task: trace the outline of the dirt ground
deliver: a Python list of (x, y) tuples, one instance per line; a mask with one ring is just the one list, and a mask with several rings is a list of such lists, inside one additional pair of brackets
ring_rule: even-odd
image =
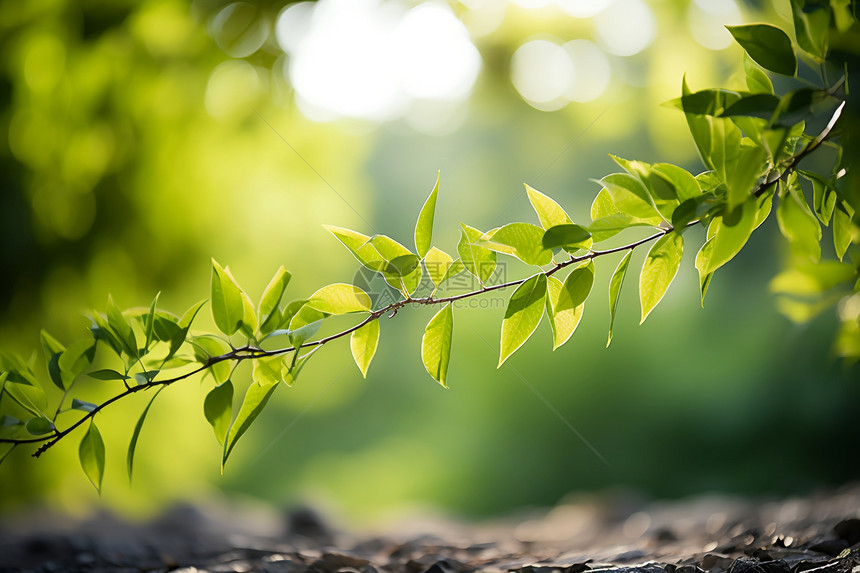
[(605, 494), (572, 497), (554, 508), (490, 522), (468, 523), (438, 518), (413, 518), (372, 531), (343, 531), (333, 527), (310, 509), (297, 509), (282, 515), (243, 507), (176, 507), (148, 524), (129, 524), (104, 513), (77, 523), (36, 512), (14, 525), (0, 518), (0, 571), (179, 571), (317, 573), (455, 573), (477, 571), (527, 573), (860, 573), (860, 484), (833, 491), (785, 500), (750, 500), (712, 495), (671, 502), (643, 502), (631, 496)]

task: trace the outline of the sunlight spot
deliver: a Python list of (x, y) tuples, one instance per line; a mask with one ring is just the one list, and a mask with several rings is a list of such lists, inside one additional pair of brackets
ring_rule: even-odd
[(593, 101), (603, 94), (609, 85), (611, 77), (611, 72), (609, 60), (603, 51), (593, 43), (587, 40), (574, 40), (567, 42), (564, 46), (573, 62), (574, 74), (573, 80), (566, 94), (571, 101), (580, 102)]
[(511, 79), (518, 92), (530, 105), (542, 111), (555, 111), (565, 106), (568, 102), (565, 95), (573, 84), (575, 76), (574, 66), (569, 54), (562, 46), (547, 40), (541, 39), (527, 42), (520, 46), (513, 55), (511, 65)]
[(742, 23), (743, 19), (740, 9), (734, 0), (710, 0), (706, 2), (698, 0), (694, 4), (690, 4), (687, 15), (689, 28), (694, 39), (701, 45), (712, 50), (722, 50), (731, 45), (733, 41), (731, 34), (725, 29), (725, 25), (734, 25)]
[(229, 60), (220, 64), (212, 71), (207, 84), (204, 101), (205, 108), (212, 118), (223, 119), (235, 114), (247, 115), (252, 110), (253, 104), (261, 92), (262, 84), (260, 75), (252, 65), (242, 60)]
[(235, 58), (243, 58), (251, 55), (261, 48), (268, 36), (268, 23), (260, 10), (249, 2), (237, 2), (227, 6), (216, 14), (212, 19), (210, 31), (217, 44), (225, 53)]
[(310, 2), (299, 2), (299, 3), (287, 5), (281, 12), (276, 20), (275, 29), (276, 38), (280, 47), (287, 52), (295, 50), (299, 44), (306, 35), (311, 25), (311, 21), (314, 10), (314, 3)]
[(576, 18), (590, 18), (595, 16), (607, 8), (611, 4), (612, 0), (557, 0), (557, 3), (565, 13)]
[(641, 0), (616, 0), (608, 8), (595, 17), (596, 36), (598, 41), (603, 49), (612, 54), (620, 56), (632, 56), (644, 50), (652, 43), (656, 36), (656, 20), (653, 13), (647, 4)]

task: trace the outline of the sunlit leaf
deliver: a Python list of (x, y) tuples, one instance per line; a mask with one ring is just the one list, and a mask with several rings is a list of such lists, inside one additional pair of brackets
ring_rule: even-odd
[(234, 334), (242, 324), (245, 313), (244, 302), (241, 289), (228, 270), (212, 259), (211, 292), (210, 296), (213, 318), (219, 330), (228, 336)]
[(242, 405), (225, 438), (222, 456), (222, 470), (228, 458), (237, 442), (261, 413), (274, 391), (280, 385), (276, 383), (265, 386), (252, 382), (245, 395)]
[(651, 173), (661, 178), (671, 185), (676, 199), (680, 202), (701, 196), (702, 191), (698, 182), (694, 176), (686, 170), (676, 165), (665, 163), (659, 163), (651, 166)]
[(132, 328), (123, 315), (122, 312), (109, 295), (107, 306), (107, 322), (119, 341), (124, 352), (135, 359), (139, 356), (136, 339)]
[(149, 311), (146, 315), (144, 326), (144, 331), (145, 341), (143, 349), (144, 354), (149, 349), (154, 337), (155, 322), (157, 305), (160, 295), (159, 291), (155, 296), (150, 306)]
[(702, 275), (710, 274), (725, 264), (737, 255), (746, 243), (755, 227), (756, 219), (756, 203), (755, 198), (751, 197), (738, 208), (741, 210), (739, 219), (731, 226), (726, 225), (722, 216), (715, 217), (710, 224), (708, 235), (713, 237), (712, 243), (707, 252), (707, 260), (703, 257), (700, 271)]
[(746, 76), (746, 85), (750, 92), (756, 94), (774, 94), (772, 82), (765, 72), (751, 59), (747, 53), (744, 53), (744, 68)]
[(730, 26), (725, 26), (735, 39), (756, 63), (769, 70), (784, 75), (791, 76), (795, 75), (797, 68), (797, 60), (789, 38), (781, 29), (767, 24), (750, 24), (752, 25)]
[(387, 263), (383, 257), (370, 242), (370, 237), (361, 233), (347, 229), (328, 225), (322, 225), (328, 231), (344, 245), (362, 265), (371, 270), (376, 271), (382, 271), (385, 267)]
[(850, 264), (829, 260), (824, 260), (817, 263), (802, 261), (785, 270), (771, 280), (770, 285), (770, 290), (775, 293), (803, 296), (817, 295), (853, 279), (857, 272)]
[(480, 243), (487, 248), (512, 255), (529, 265), (540, 266), (548, 264), (552, 261), (552, 251), (544, 248), (542, 241), (544, 229), (527, 223), (509, 223), (494, 231), (485, 234)]
[(361, 372), (363, 377), (366, 378), (367, 371), (377, 349), (380, 332), (379, 320), (372, 320), (360, 328), (352, 332), (350, 339), (350, 349), (354, 360)]
[(223, 384), (217, 385), (207, 393), (204, 402), (204, 416), (209, 423), (213, 430), (218, 443), (223, 446), (230, 424), (232, 417), (233, 385), (231, 381), (227, 380)]
[(529, 200), (539, 219), (541, 227), (548, 229), (558, 225), (570, 224), (574, 223), (561, 206), (555, 201), (546, 195), (534, 189), (526, 184), (525, 187)]
[(547, 290), (547, 280), (545, 274), (539, 273), (529, 278), (519, 285), (510, 298), (502, 325), (501, 336), (499, 367), (518, 349), (529, 339), (539, 325), (544, 309), (544, 300)]
[(580, 322), (584, 308), (584, 303), (591, 291), (594, 279), (594, 264), (590, 262), (573, 270), (563, 282), (553, 276), (548, 277), (547, 288), (546, 307), (553, 335), (553, 351), (569, 340)]
[(591, 238), (591, 232), (587, 229), (575, 224), (562, 224), (548, 228), (542, 237), (542, 244), (545, 249), (549, 250), (557, 248), (562, 248), (577, 247)]
[(627, 173), (617, 173), (606, 176), (599, 181), (609, 193), (616, 208), (621, 212), (639, 218), (649, 218), (660, 215), (644, 183), (638, 178)]
[(787, 193), (781, 198), (777, 211), (777, 219), (781, 232), (789, 241), (793, 252), (800, 256), (816, 262), (820, 260), (821, 254), (820, 242), (822, 235), (820, 224), (808, 206), (800, 188), (796, 183), (788, 185)]
[(280, 266), (262, 294), (258, 309), (260, 324), (260, 330), (263, 335), (267, 334), (277, 328), (281, 317), (279, 307), (283, 294), (291, 279), (291, 274), (282, 266)]
[(91, 421), (88, 428), (81, 441), (79, 447), (79, 458), (82, 469), (95, 488), (100, 492), (104, 474), (105, 460), (105, 449), (103, 440), (94, 422)]
[(641, 309), (641, 317), (640, 324), (643, 323), (652, 310), (662, 299), (676, 275), (680, 266), (683, 250), (683, 238), (681, 234), (676, 232), (670, 232), (656, 241), (646, 257), (640, 276), (639, 286)]
[(714, 244), (713, 237), (710, 237), (703, 245), (697, 254), (695, 265), (699, 273), (699, 277), (701, 297), (701, 304), (704, 308), (704, 300), (713, 275), (713, 271), (709, 271), (709, 266)]
[(199, 311), (206, 302), (206, 299), (195, 304), (187, 310), (177, 324), (178, 329), (170, 339), (170, 346), (169, 351), (164, 360), (165, 362), (174, 356), (185, 341), (190, 328)]
[(439, 286), (442, 282), (443, 278), (454, 263), (453, 258), (443, 251), (433, 246), (426, 254), (424, 261), (425, 266), (429, 277), (434, 286)]
[(610, 280), (609, 293), (610, 320), (608, 338), (606, 346), (610, 346), (613, 335), (614, 322), (620, 297), (621, 288), (629, 266), (630, 259), (632, 255), (632, 250), (628, 250), (616, 268)]
[(267, 386), (281, 382), (281, 363), (283, 358), (280, 354), (273, 356), (266, 356), (257, 358), (253, 360), (252, 369), (252, 377), (253, 381), (261, 386)]
[(483, 233), (473, 228), (466, 225), (462, 225), (461, 237), (458, 246), (458, 252), (461, 261), (467, 271), (478, 278), (482, 284), (491, 277), (496, 266), (496, 253), (490, 249), (474, 244), (480, 240)]
[(229, 361), (224, 360), (210, 364), (210, 359), (230, 353), (231, 347), (226, 342), (214, 336), (205, 336), (197, 336), (191, 339), (197, 361), (203, 365), (209, 364), (207, 371), (215, 380), (217, 385), (224, 382), (229, 378), (232, 367)]
[(450, 356), (453, 326), (453, 313), (452, 304), (448, 303), (436, 313), (426, 326), (422, 340), (422, 360), (426, 370), (432, 377), (444, 387), (447, 388), (447, 374)]
[(344, 283), (336, 283), (324, 287), (318, 290), (309, 297), (306, 306), (328, 314), (340, 315), (354, 312), (371, 311), (371, 299), (363, 290), (356, 286)]
[(437, 179), (433, 189), (424, 204), (419, 214), (414, 233), (415, 244), (418, 257), (423, 258), (426, 256), (431, 244), (432, 235), (439, 184), (440, 174), (437, 173)]
[(852, 222), (853, 210), (850, 206), (843, 202), (839, 202), (833, 216), (833, 237), (836, 253), (839, 259), (842, 260), (848, 248), (853, 241), (852, 236), (854, 226)]

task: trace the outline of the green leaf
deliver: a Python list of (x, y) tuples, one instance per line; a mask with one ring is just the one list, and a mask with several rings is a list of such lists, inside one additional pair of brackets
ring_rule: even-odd
[(546, 309), (549, 318), (553, 336), (553, 351), (570, 339), (577, 327), (582, 317), (585, 302), (592, 289), (594, 278), (594, 266), (590, 260), (588, 263), (573, 270), (563, 282), (552, 276), (548, 278), (547, 286)]
[(720, 174), (724, 179), (728, 191), (727, 196), (728, 210), (732, 211), (750, 197), (753, 187), (766, 168), (765, 161), (767, 157), (766, 149), (753, 145), (746, 145), (742, 142), (738, 149), (737, 155), (726, 157), (725, 172)]
[(491, 277), (496, 266), (496, 253), (489, 249), (475, 244), (476, 241), (480, 241), (483, 233), (473, 228), (466, 225), (461, 225), (462, 228), (460, 240), (458, 244), (458, 252), (461, 261), (464, 267), (468, 272), (477, 277), (482, 285)]
[(542, 244), (544, 249), (548, 249), (578, 247), (592, 237), (590, 231), (578, 225), (572, 224), (562, 224), (548, 228), (542, 237)]
[(90, 339), (84, 339), (76, 341), (69, 345), (59, 358), (58, 363), (64, 385), (64, 389), (69, 389), (74, 382), (92, 363), (95, 357), (96, 346), (94, 340)]
[(744, 68), (746, 76), (746, 84), (750, 92), (756, 94), (774, 94), (772, 82), (765, 72), (751, 59), (747, 53), (744, 53)]
[(204, 402), (204, 416), (211, 426), (218, 442), (222, 447), (231, 423), (232, 416), (233, 386), (232, 381), (228, 380), (223, 383), (214, 387), (206, 396)]
[(704, 253), (700, 270), (700, 275), (706, 275), (711, 273), (728, 262), (737, 255), (746, 243), (755, 228), (756, 220), (756, 199), (751, 196), (741, 207), (740, 217), (734, 225), (728, 226), (724, 221), (723, 216), (717, 216), (711, 222), (708, 233), (713, 239), (712, 243), (708, 250), (706, 260)]
[(379, 320), (372, 320), (360, 328), (352, 332), (350, 339), (350, 347), (351, 353), (356, 364), (365, 379), (370, 364), (376, 352), (378, 344), (380, 332)]
[(261, 386), (267, 386), (281, 382), (281, 363), (283, 358), (280, 354), (275, 356), (261, 357), (253, 360), (252, 371), (252, 380)]
[(437, 199), (439, 184), (440, 173), (437, 173), (437, 179), (433, 190), (421, 209), (416, 225), (414, 235), (416, 250), (418, 257), (424, 258), (430, 248), (434, 221), (435, 210)]
[(448, 303), (436, 313), (426, 326), (422, 340), (422, 360), (425, 368), (432, 378), (446, 388), (448, 387), (446, 382), (451, 350), (453, 325), (453, 311), (452, 304)]
[(781, 198), (777, 211), (777, 219), (781, 232), (790, 243), (792, 252), (803, 258), (816, 262), (820, 260), (821, 254), (820, 242), (822, 235), (820, 224), (808, 206), (799, 186), (795, 179), (787, 187), (787, 193)]
[(499, 367), (518, 349), (529, 339), (539, 325), (544, 309), (544, 301), (547, 290), (547, 280), (545, 274), (539, 273), (522, 282), (513, 293), (507, 307), (502, 325), (501, 336)]
[[(47, 399), (43, 390), (37, 386), (25, 385), (13, 382), (10, 375), (3, 386), (3, 391), (15, 402), (34, 416), (39, 417), (43, 417), (43, 410), (47, 402)], [(6, 373), (7, 375), (12, 373)]]
[(108, 324), (120, 343), (123, 351), (131, 357), (138, 358), (139, 354), (135, 337), (132, 327), (125, 318), (119, 308), (109, 295), (107, 307), (107, 318)]
[(455, 262), (452, 257), (443, 251), (433, 246), (427, 253), (424, 259), (424, 264), (429, 277), (433, 284), (437, 287), (442, 284), (444, 278)]
[(700, 220), (706, 215), (712, 212), (715, 208), (722, 203), (711, 194), (705, 194), (695, 198), (684, 201), (674, 211), (672, 217), (672, 226), (681, 233), (689, 223), (695, 220)]
[(270, 333), (277, 328), (281, 317), (279, 309), (279, 305), (291, 278), (291, 274), (282, 266), (280, 266), (262, 294), (258, 309), (260, 324), (260, 330), (263, 335)]
[(572, 220), (560, 205), (548, 196), (540, 192), (525, 184), (525, 188), (530, 202), (538, 217), (541, 225), (545, 230), (558, 225), (573, 224)]
[(766, 69), (787, 76), (794, 76), (797, 69), (797, 60), (789, 38), (781, 29), (767, 24), (751, 24), (753, 25), (725, 26), (734, 38), (754, 61)]
[(105, 461), (105, 449), (103, 440), (94, 422), (91, 421), (88, 429), (81, 441), (79, 447), (79, 458), (82, 469), (96, 489), (100, 492), (104, 473)]
[(62, 372), (59, 366), (59, 360), (66, 348), (58, 341), (43, 329), (40, 334), (41, 342), (49, 376), (54, 385), (64, 392), (67, 388), (63, 379)]
[(704, 308), (704, 300), (710, 283), (713, 276), (713, 271), (708, 270), (713, 250), (713, 237), (710, 237), (703, 245), (697, 254), (695, 265), (699, 273), (701, 298), (701, 304)]
[(377, 250), (370, 242), (370, 237), (361, 233), (347, 229), (328, 225), (322, 225), (328, 231), (344, 245), (362, 265), (371, 270), (380, 272), (386, 267), (387, 262)]
[(157, 390), (149, 401), (136, 422), (127, 452), (127, 473), (131, 483), (133, 473), (134, 457), (142, 428), (147, 415), (155, 400), (161, 392), (167, 386), (162, 386)]
[(676, 165), (665, 163), (658, 163), (651, 166), (651, 173), (656, 175), (670, 184), (678, 201), (681, 202), (698, 197), (703, 193), (696, 178), (686, 170)]
[(320, 328), (324, 319), (330, 315), (304, 305), (293, 317), (291, 321), (288, 335), (294, 347), (298, 348), (307, 340), (314, 336)]
[(141, 386), (152, 383), (158, 374), (160, 370), (151, 370), (149, 371), (139, 372), (134, 374), (134, 378), (137, 384)]
[(552, 252), (543, 247), (542, 240), (544, 233), (544, 229), (528, 223), (510, 223), (487, 233), (483, 237), (480, 244), (492, 250), (512, 255), (529, 265), (540, 266), (548, 264), (552, 261)]
[(263, 410), (275, 389), (280, 385), (276, 383), (264, 387), (254, 382), (249, 387), (244, 398), (243, 403), (225, 438), (222, 457), (222, 472), (228, 458), (240, 437), (244, 434)]
[(802, 170), (798, 170), (797, 173), (812, 183), (813, 191), (813, 202), (816, 215), (823, 225), (828, 226), (832, 217), (836, 203), (837, 198), (837, 194), (834, 188), (830, 185), (817, 174), (812, 172)]
[(829, 32), (831, 17), (830, 3), (813, 0), (791, 0), (791, 5), (796, 37), (799, 47), (819, 61), (823, 61), (826, 57), (829, 45)]
[(639, 218), (647, 219), (660, 215), (647, 188), (639, 178), (625, 173), (617, 173), (606, 176), (598, 181), (609, 193), (616, 208), (623, 213)]
[(99, 370), (88, 372), (88, 376), (92, 378), (105, 381), (118, 380), (129, 380), (130, 377), (115, 370), (111, 369), (101, 369)]
[(621, 288), (628, 269), (630, 260), (632, 255), (632, 250), (629, 250), (619, 263), (612, 276), (610, 282), (609, 291), (610, 321), (608, 338), (606, 347), (610, 346), (613, 335), (614, 322), (620, 297)]
[(380, 271), (388, 284), (402, 292), (406, 297), (419, 286), (422, 273), (419, 258), (405, 247), (390, 237), (383, 235), (374, 235), (370, 240), (371, 244), (385, 261)]
[(682, 93), (682, 97), (666, 102), (664, 106), (677, 109), (683, 111), (687, 114), (714, 116), (722, 114), (725, 109), (737, 101), (741, 97), (738, 92), (722, 89), (708, 89), (690, 93), (688, 89)]
[(43, 417), (34, 417), (27, 421), (25, 427), (28, 433), (33, 436), (42, 436), (51, 433), (55, 430), (54, 425), (51, 421)]
[(228, 270), (212, 259), (211, 292), (211, 305), (213, 318), (219, 330), (227, 336), (234, 334), (242, 324), (245, 313), (245, 305), (240, 287)]
[(721, 116), (724, 117), (743, 116), (752, 117), (768, 120), (772, 118), (780, 103), (780, 98), (770, 93), (759, 93), (742, 97), (736, 102), (725, 109)]
[(190, 327), (206, 300), (203, 300), (190, 307), (184, 314), (177, 324), (178, 329), (170, 339), (170, 346), (169, 351), (164, 360), (165, 363), (172, 358), (185, 341)]
[(852, 227), (854, 226), (852, 222), (853, 210), (848, 204), (840, 201), (833, 214), (833, 239), (837, 256), (841, 261), (852, 242)]
[(145, 320), (144, 327), (145, 343), (143, 349), (143, 353), (147, 352), (153, 339), (154, 335), (155, 322), (157, 303), (160, 296), (160, 291), (155, 296), (151, 304)]
[[(203, 365), (208, 364), (210, 359), (216, 357), (221, 356), (231, 351), (230, 345), (223, 340), (212, 335), (194, 336), (191, 340), (195, 356), (198, 362)], [(223, 360), (208, 366), (207, 373), (213, 377), (217, 384), (223, 383), (229, 378), (232, 367), (229, 360)]]
[(371, 311), (371, 299), (361, 288), (345, 283), (336, 283), (319, 289), (309, 297), (306, 306), (328, 314), (340, 315), (354, 312)]
[(72, 400), (71, 409), (79, 410), (87, 413), (92, 412), (97, 408), (96, 404), (80, 400), (76, 398)]
[(670, 232), (656, 241), (646, 257), (640, 276), (639, 286), (641, 309), (642, 310), (640, 324), (643, 323), (652, 310), (662, 299), (675, 277), (679, 269), (683, 252), (683, 236), (677, 232)]

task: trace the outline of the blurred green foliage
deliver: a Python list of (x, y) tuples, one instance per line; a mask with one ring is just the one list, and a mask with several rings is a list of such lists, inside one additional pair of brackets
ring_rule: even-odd
[[(684, 22), (685, 1), (655, 4), (661, 34), (647, 52), (614, 62), (629, 81), (616, 80), (601, 99), (545, 114), (527, 106), (510, 86), (506, 65), (518, 44), (535, 33), (577, 38), (577, 21), (546, 18), (513, 6), (499, 29), (478, 41), (485, 65), (461, 128), (445, 136), (423, 136), (404, 124), (312, 123), (297, 110), (271, 36), (252, 54), (232, 60), (210, 32), (212, 18), (225, 3), (170, 0), (138, 2), (5, 1), (0, 3), (0, 126), (0, 234), (0, 348), (30, 353), (43, 326), (66, 343), (88, 326), (83, 311), (103, 306), (109, 292), (124, 306), (146, 305), (160, 289), (160, 305), (180, 313), (207, 292), (210, 256), (228, 265), (254, 298), (281, 263), (293, 272), (292, 294), (308, 294), (325, 284), (353, 279), (357, 264), (320, 226), (325, 223), (390, 235), (407, 244), (417, 214), (439, 168), (442, 172), (434, 235), (441, 248), (455, 253), (460, 220), (488, 228), (513, 219), (533, 221), (522, 181), (555, 196), (574, 217), (585, 217), (598, 186), (587, 182), (614, 169), (608, 154), (699, 166), (682, 115), (657, 105), (679, 94), (683, 72), (695, 87), (743, 85), (738, 47), (714, 53), (692, 42)], [(432, 311), (410, 310), (383, 322), (380, 348), (365, 382), (351, 361), (344, 341), (322, 351), (332, 358), (311, 362), (300, 384), (279, 394), (236, 450), (225, 476), (219, 476), (218, 450), (202, 412), (203, 389), (195, 380), (169, 388), (154, 406), (140, 438), (134, 487), (128, 487), (122, 465), (133, 418), (146, 404), (144, 396), (99, 416), (109, 460), (101, 501), (81, 477), (75, 447), (58, 446), (36, 462), (17, 452), (0, 469), (0, 507), (7, 511), (37, 503), (75, 512), (101, 504), (129, 513), (148, 514), (175, 499), (203, 499), (221, 492), (254, 496), (275, 503), (332, 502), (363, 518), (426, 503), (469, 514), (492, 514), (522, 505), (551, 504), (572, 490), (626, 486), (661, 497), (712, 490), (791, 493), (857, 477), (853, 409), (860, 395), (856, 371), (836, 364), (828, 354), (836, 318), (824, 315), (801, 327), (777, 315), (766, 285), (783, 266), (772, 254), (788, 251), (772, 222), (715, 281), (702, 311), (690, 252), (670, 293), (647, 323), (638, 328), (635, 288), (622, 292), (612, 349), (603, 350), (609, 312), (592, 303), (571, 343), (552, 354), (548, 325), (497, 372), (498, 329), (506, 297), (459, 308), (457, 332), (445, 391), (426, 377), (419, 353), (421, 333)], [(601, 294), (619, 257), (597, 262), (595, 291)], [(254, 3), (260, 18), (274, 19), (282, 3)], [(762, 17), (785, 23), (785, 12), (758, 5)], [(640, 268), (644, 253), (636, 253), (630, 266)], [(578, 433), (609, 462), (602, 463)]]

